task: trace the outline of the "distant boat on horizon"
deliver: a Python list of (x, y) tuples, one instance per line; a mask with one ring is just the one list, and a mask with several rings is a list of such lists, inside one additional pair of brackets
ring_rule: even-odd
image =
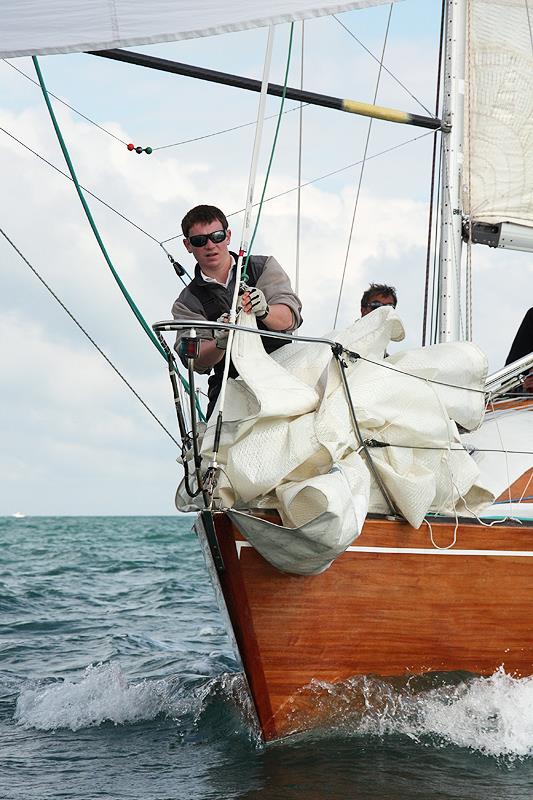
[(23, 512), (17, 511), (12, 514), (13, 519), (14, 518), (18, 518), (17, 519), (21, 518), (25, 518), (27, 516)]

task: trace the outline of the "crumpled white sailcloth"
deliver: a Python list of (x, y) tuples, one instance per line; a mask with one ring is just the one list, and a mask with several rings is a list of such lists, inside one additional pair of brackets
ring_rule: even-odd
[[(240, 378), (228, 381), (218, 462), (223, 466), (217, 491), (223, 506), (236, 509), (278, 508), (284, 527), (239, 514), (232, 519), (260, 553), (281, 570), (303, 574), (321, 571), (360, 534), (367, 511), (391, 511), (371, 472), (353, 427), (339, 368), (328, 345), (297, 342), (267, 355), (258, 336), (237, 332), (232, 356)], [(395, 509), (417, 528), (429, 511), (452, 512), (463, 497), (473, 512), (492, 500), (492, 495), (479, 484), (479, 467), (461, 446), (457, 424), (471, 431), (481, 423), (484, 411), (483, 389), (488, 365), (480, 349), (469, 343), (450, 343), (406, 351), (384, 359), (389, 342), (404, 339), (404, 328), (394, 309), (385, 306), (357, 321), (350, 328), (327, 335), (363, 358), (346, 361), (345, 371), (362, 437), (386, 443), (386, 448), (369, 448), (374, 465)], [(212, 453), (217, 407), (203, 436), (202, 453), (207, 460)], [(191, 511), (191, 505), (178, 489), (177, 506)], [(254, 315), (243, 315), (242, 325), (255, 326)]]

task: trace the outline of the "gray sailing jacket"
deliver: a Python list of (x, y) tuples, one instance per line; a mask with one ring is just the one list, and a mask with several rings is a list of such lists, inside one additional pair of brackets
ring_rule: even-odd
[[(235, 285), (235, 273), (226, 288), (218, 283), (204, 281), (197, 263), (195, 270), (195, 276), (191, 282), (181, 293), (173, 305), (172, 312), (174, 318), (190, 321), (193, 326), (195, 321), (214, 321), (230, 309)], [(269, 305), (284, 304), (291, 309), (293, 321), (287, 332), (297, 329), (301, 324), (301, 302), (292, 290), (288, 276), (273, 256), (253, 256), (249, 258), (248, 273), (248, 285), (257, 287), (262, 290)], [(213, 374), (209, 380), (209, 402), (208, 417), (212, 410), (220, 389), (224, 362), (224, 358), (213, 368)], [(263, 343), (268, 353), (284, 345), (282, 341), (264, 337)], [(186, 329), (177, 333), (175, 348), (178, 352), (181, 339), (189, 333)], [(198, 336), (205, 339), (213, 339), (211, 330), (198, 330)], [(231, 364), (229, 376), (234, 377), (238, 374)], [(267, 327), (258, 319), (258, 328)], [(198, 372), (210, 372), (211, 368), (207, 368)], [(237, 257), (232, 253), (236, 262)]]

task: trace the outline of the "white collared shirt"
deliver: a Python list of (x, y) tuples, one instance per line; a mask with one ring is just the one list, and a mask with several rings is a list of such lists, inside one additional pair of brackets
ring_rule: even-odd
[(200, 273), (203, 280), (209, 283), (215, 283), (223, 286), (227, 288), (229, 284), (233, 274), (233, 270), (236, 265), (235, 257), (231, 256), (232, 260), (232, 264), (229, 269), (226, 281), (223, 283), (219, 281), (215, 278), (208, 276), (200, 269)]

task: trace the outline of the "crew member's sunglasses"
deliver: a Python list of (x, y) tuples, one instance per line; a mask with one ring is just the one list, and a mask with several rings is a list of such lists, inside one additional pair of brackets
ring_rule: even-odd
[(194, 247), (204, 247), (207, 243), (208, 239), (215, 244), (222, 243), (226, 239), (227, 233), (227, 229), (221, 229), (207, 234), (195, 235), (186, 237), (191, 245)]
[(385, 306), (391, 305), (395, 308), (396, 307), (395, 303), (385, 303), (378, 301), (373, 301), (366, 304), (366, 307), (371, 309), (374, 310), (380, 307)]

